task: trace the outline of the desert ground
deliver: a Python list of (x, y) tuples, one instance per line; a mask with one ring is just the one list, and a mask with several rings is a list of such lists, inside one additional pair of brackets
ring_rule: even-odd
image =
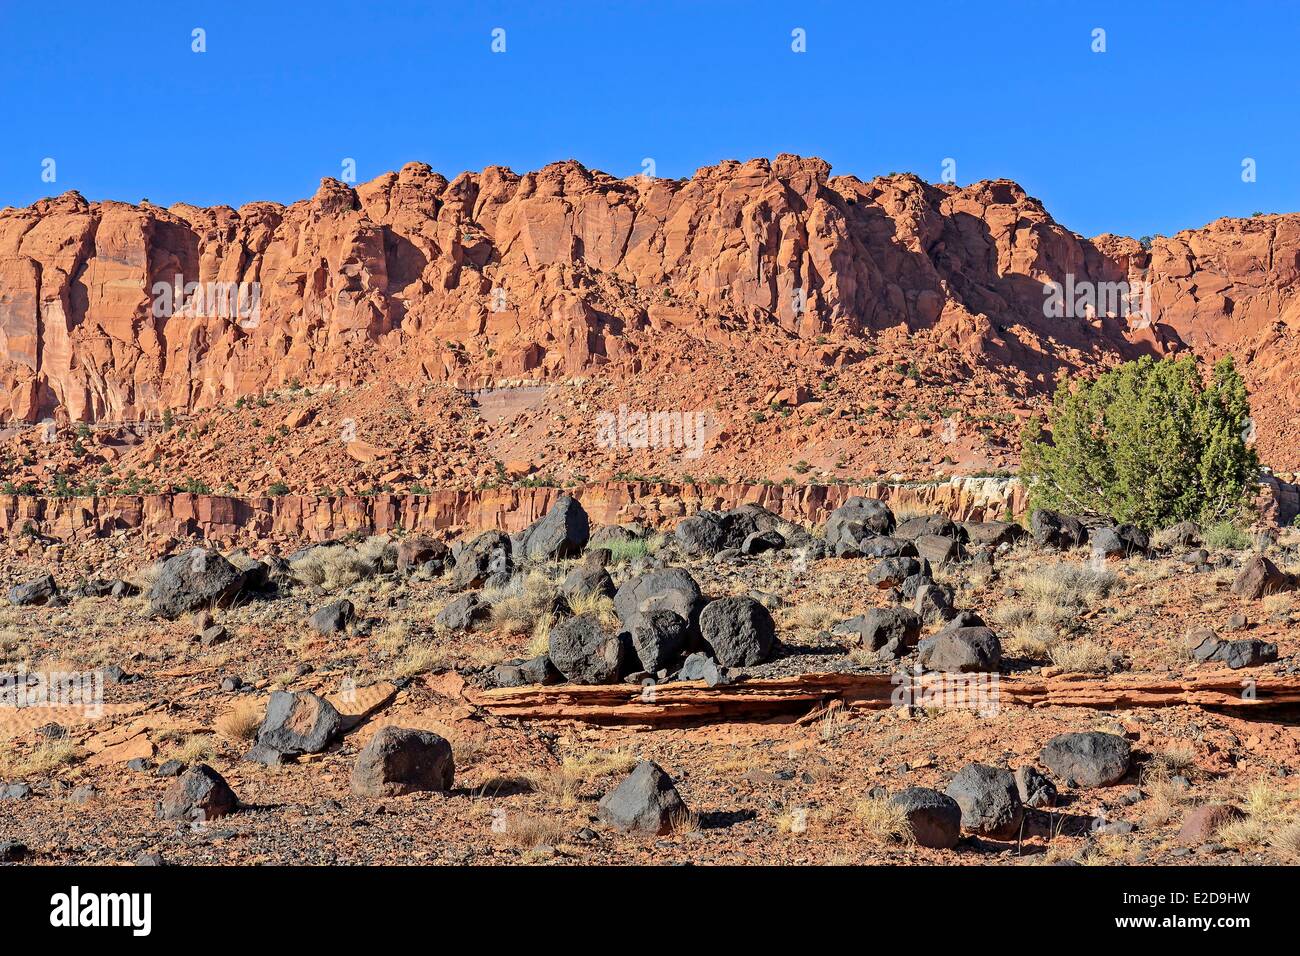
[[(512, 558), (493, 564), (479, 532), (451, 542), (399, 532), (261, 553), (205, 551), (199, 539), (158, 545), (131, 531), (66, 544), (32, 532), (0, 553), (0, 573), (10, 584), (38, 583), (0, 608), (0, 672), (101, 675), (102, 708), (55, 702), (0, 710), (0, 843), (7, 861), (35, 864), (538, 864), (724, 863), (1037, 865), (1286, 863), (1300, 855), (1300, 729), (1286, 697), (1300, 688), (1296, 622), (1300, 532), (1284, 528), (1250, 539), (1196, 528), (1117, 548), (1095, 527), (1082, 545), (1036, 520), (1021, 527), (891, 512), (887, 535), (845, 530), (844, 515), (807, 529), (750, 506), (673, 527), (581, 527), (560, 505), (510, 541)], [(809, 675), (871, 676), (913, 672), (927, 652), (927, 669), (1002, 682), (979, 708), (938, 699), (915, 706), (834, 693), (767, 712), (730, 710), (722, 698)], [(700, 628), (658, 673), (645, 672), (628, 640), (629, 619), (648, 610), (616, 596), (672, 568), (685, 570), (702, 592)], [(993, 768), (992, 792), (963, 798), (960, 835), (933, 837), (893, 799), (910, 787), (948, 793), (967, 764)], [(455, 778), (431, 784), (426, 768), (391, 761), (361, 780), (366, 747), (384, 727), (431, 732), (451, 747)], [(566, 689), (585, 682), (519, 666), (560, 651), (576, 620), (596, 634), (566, 666), (604, 674), (601, 713), (577, 714)], [(1097, 733), (1123, 750), (1123, 766), (1103, 770), (1104, 785), (1078, 770), (1066, 775), (1044, 748), (1058, 735)], [(644, 760), (653, 762), (677, 796), (629, 823), (607, 800)], [(1001, 646), (998, 660), (952, 662), (925, 643), (937, 633), (976, 628), (979, 618)], [(748, 640), (767, 614), (776, 640), (759, 662), (722, 666), (722, 630)], [(858, 617), (874, 610), (919, 608), (916, 632), (885, 646)], [(900, 554), (926, 555), (919, 583), (863, 549), (883, 541)], [(1006, 691), (1032, 682), (1082, 691), (1027, 702)], [(235, 801), (192, 789), (197, 767), (214, 770)], [(738, 624), (720, 624), (706, 609), (724, 598), (740, 598)], [(325, 739), (301, 744), (324, 708), (338, 711)], [(237, 584), (204, 596), (205, 576), (236, 568)], [(656, 693), (686, 693), (687, 709), (657, 714)], [(739, 547), (711, 537), (711, 523), (749, 531)], [(277, 730), (267, 712), (273, 693), (295, 709)], [(1236, 642), (1250, 642), (1232, 670), (1224, 653), (1197, 660)], [(1115, 688), (1172, 687), (1146, 701)], [(992, 802), (1010, 828), (977, 822)], [(1187, 692), (1217, 676), (1227, 693)], [(704, 652), (680, 674), (691, 646)]]

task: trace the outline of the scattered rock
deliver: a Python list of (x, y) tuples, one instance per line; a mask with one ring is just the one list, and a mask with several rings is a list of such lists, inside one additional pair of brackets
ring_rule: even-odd
[(614, 598), (615, 609), (625, 630), (630, 631), (643, 622), (645, 615), (652, 611), (661, 609), (673, 611), (687, 621), (693, 633), (697, 630), (701, 611), (705, 602), (699, 586), (686, 570), (679, 568), (665, 568), (644, 573), (626, 580), (618, 589)]
[(677, 612), (661, 609), (651, 611), (642, 617), (642, 622), (631, 630), (631, 644), (643, 669), (653, 674), (663, 669), (672, 669), (680, 659), (688, 639), (689, 629), (686, 621)]
[(717, 662), (702, 651), (688, 655), (678, 675), (679, 680), (688, 681), (702, 681), (709, 687), (719, 686), (729, 683), (729, 679), (726, 668), (719, 666)]
[(747, 597), (724, 597), (709, 603), (700, 615), (699, 624), (701, 636), (719, 663), (728, 667), (744, 667), (762, 663), (770, 657), (775, 645), (775, 625), (770, 613), (762, 604)]
[(625, 642), (617, 635), (606, 633), (597, 616), (584, 613), (553, 625), (549, 634), (548, 658), (558, 671), (568, 679), (583, 684), (607, 684), (617, 682), (623, 672), (625, 659)]
[(932, 789), (921, 787), (910, 787), (893, 796), (889, 802), (904, 809), (914, 839), (920, 846), (939, 849), (949, 849), (955, 846), (959, 840), (963, 814), (960, 805), (951, 796)]
[(973, 833), (997, 839), (1008, 839), (1017, 836), (1023, 816), (1023, 808), (1013, 774), (1007, 769), (972, 763), (962, 768), (946, 788), (946, 794), (957, 802), (960, 808), (962, 826)]
[(353, 794), (371, 797), (391, 797), (418, 791), (446, 791), (452, 787), (454, 775), (454, 760), (450, 742), (432, 732), (387, 726), (380, 729), (358, 755), (351, 772), (350, 783)]
[(671, 778), (653, 761), (640, 761), (635, 768), (616, 788), (605, 795), (599, 802), (598, 811), (600, 819), (621, 831), (665, 835), (687, 816), (686, 807)]
[(523, 541), (523, 554), (526, 561), (537, 562), (553, 561), (579, 556), (589, 540), (590, 528), (588, 515), (577, 500), (568, 495), (561, 495), (542, 518), (531, 526), (525, 533)]
[(11, 587), (8, 593), (8, 599), (11, 605), (18, 606), (40, 606), (47, 605), (58, 597), (59, 591), (53, 575), (47, 573), (35, 579)]
[(161, 801), (160, 814), (161, 818), (195, 821), (206, 821), (218, 818), (234, 812), (238, 809), (238, 799), (221, 775), (206, 764), (197, 764), (178, 776), (168, 788)]
[(476, 620), (488, 614), (491, 608), (482, 599), (478, 593), (470, 592), (457, 597), (435, 617), (435, 624), (449, 631), (459, 633), (471, 630)]
[(1018, 794), (1022, 803), (1027, 807), (1039, 809), (1054, 806), (1058, 796), (1056, 786), (1034, 767), (1026, 765), (1018, 768), (1014, 774)]
[(203, 608), (223, 605), (232, 599), (243, 587), (246, 576), (217, 551), (196, 548), (166, 560), (148, 595), (152, 613), (168, 619), (174, 619)]
[(921, 666), (931, 670), (951, 673), (994, 672), (1001, 667), (1001, 644), (995, 633), (986, 627), (958, 627), (950, 631), (943, 631), (920, 642), (918, 660)]
[(1237, 807), (1226, 804), (1207, 804), (1190, 809), (1185, 816), (1177, 837), (1180, 842), (1186, 844), (1200, 844), (1212, 839), (1222, 827), (1245, 817), (1244, 812)]
[(1074, 781), (1076, 785), (1084, 787), (1099, 787), (1112, 785), (1122, 780), (1129, 770), (1131, 759), (1131, 748), (1127, 740), (1114, 734), (1093, 731), (1078, 733), (1065, 733), (1052, 738), (1040, 752), (1040, 761), (1052, 771), (1058, 779)]
[(344, 632), (355, 618), (355, 608), (352, 602), (346, 599), (341, 599), (320, 608), (312, 614), (309, 620), (309, 626), (318, 633), (324, 635), (331, 635)]
[(1258, 553), (1251, 556), (1242, 567), (1232, 585), (1232, 592), (1248, 600), (1257, 600), (1267, 595), (1290, 590), (1294, 587), (1294, 582), (1290, 575), (1283, 572), (1267, 557)]
[(261, 749), (258, 755), (265, 755), (267, 750), (289, 757), (322, 752), (342, 729), (342, 717), (332, 704), (313, 693), (305, 691), (296, 692), (275, 691), (270, 697), (265, 717), (257, 732), (256, 740)]

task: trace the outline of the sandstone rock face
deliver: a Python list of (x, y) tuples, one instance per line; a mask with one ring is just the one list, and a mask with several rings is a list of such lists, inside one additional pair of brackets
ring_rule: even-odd
[[(973, 363), (1015, 367), (1046, 386), (1069, 348), (1106, 360), (1189, 345), (1209, 355), (1231, 350), (1243, 359), (1250, 387), (1281, 399), (1264, 403), (1260, 429), (1279, 448), (1297, 399), (1296, 337), (1300, 215), (1226, 219), (1150, 244), (1108, 235), (1090, 241), (1055, 223), (1039, 202), (1009, 180), (932, 186), (909, 174), (864, 181), (837, 175), (821, 159), (786, 156), (719, 163), (683, 180), (612, 177), (569, 161), (521, 175), (496, 166), (450, 180), (417, 162), (355, 187), (326, 178), (314, 196), (288, 206), (256, 201), (240, 208), (88, 202), (74, 191), (0, 214), (0, 417), (11, 421), (156, 419), (165, 408), (195, 411), (290, 383), (357, 383), (381, 369), (411, 379), (471, 386), (504, 379), (555, 379), (643, 361), (638, 333), (682, 329), (702, 343), (742, 343), (754, 327), (779, 333), (790, 356), (835, 365), (853, 357), (822, 337), (871, 334), (896, 328), (925, 333)], [(1124, 317), (1106, 306), (1049, 317), (1045, 304), (1050, 283), (1128, 283), (1150, 309), (1154, 321)], [(256, 309), (167, 308), (165, 291), (183, 284), (256, 284)], [(789, 407), (809, 404), (809, 388), (785, 383), (771, 398)], [(355, 451), (368, 459), (389, 450), (361, 439)]]

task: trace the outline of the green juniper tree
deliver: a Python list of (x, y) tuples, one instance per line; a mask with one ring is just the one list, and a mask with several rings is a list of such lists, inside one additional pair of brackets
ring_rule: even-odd
[(1206, 524), (1239, 517), (1251, 495), (1258, 473), (1258, 459), (1246, 440), (1251, 427), (1247, 390), (1230, 357), (1218, 361), (1207, 383), (1193, 357), (1156, 360), (1146, 356), (1101, 375), (1095, 380), (1062, 381), (1055, 392), (1044, 435), (1042, 420), (1030, 421), (1022, 434), (1022, 477), (1029, 489), (1031, 506), (1105, 516), (1151, 530), (1190, 518)]

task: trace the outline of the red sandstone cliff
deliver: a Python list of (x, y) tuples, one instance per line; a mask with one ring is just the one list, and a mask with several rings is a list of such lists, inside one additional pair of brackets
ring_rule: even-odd
[[(1009, 181), (934, 187), (906, 174), (871, 181), (832, 176), (822, 160), (786, 156), (703, 168), (691, 180), (616, 179), (567, 161), (521, 176), (496, 166), (449, 181), (416, 162), (356, 188), (326, 179), (315, 196), (287, 207), (259, 201), (237, 209), (91, 203), (72, 192), (0, 216), (0, 421), (113, 422), (216, 408), (290, 384), (372, 387), (376, 382), (459, 384), (586, 377), (655, 392), (691, 384), (713, 399), (732, 390), (738, 367), (763, 370), (731, 403), (749, 409), (822, 369), (852, 369), (875, 350), (906, 362), (921, 354), (933, 360), (932, 386), (972, 385), (975, 396), (1004, 394), (1009, 405), (1031, 404), (1059, 370), (1085, 368), (1185, 344), (1207, 353), (1236, 352), (1257, 395), (1266, 461), (1294, 468), (1289, 422), (1298, 403), (1294, 372), (1295, 275), (1300, 255), (1300, 215), (1223, 221), (1142, 247), (1132, 240), (1107, 236), (1089, 241), (1056, 224), (1038, 202)], [(1149, 281), (1156, 322), (1044, 316), (1044, 282)], [(154, 315), (155, 283), (256, 283), (261, 293), (255, 322), (219, 316)], [(830, 430), (826, 448), (871, 438)], [(525, 458), (530, 450), (503, 443), (501, 454)], [(735, 422), (724, 424), (724, 442), (736, 436)]]

